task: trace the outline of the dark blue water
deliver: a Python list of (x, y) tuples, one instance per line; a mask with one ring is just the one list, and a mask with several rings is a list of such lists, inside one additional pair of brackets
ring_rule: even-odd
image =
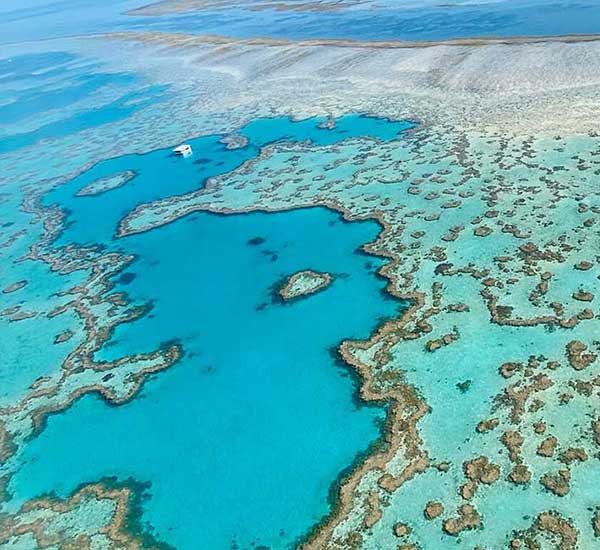
[(221, 10), (204, 10), (196, 13), (155, 17), (131, 17), (122, 14), (127, 10), (146, 4), (144, 0), (114, 0), (93, 5), (81, 0), (48, 1), (37, 7), (42, 2), (30, 0), (31, 8), (13, 0), (9, 0), (0, 9), (0, 41), (6, 42), (119, 30), (155, 30), (204, 34), (215, 34), (244, 38), (260, 36), (293, 39), (329, 38), (363, 40), (439, 40), (464, 37), (531, 35), (583, 34), (600, 32), (600, 4), (594, 0), (500, 0), (494, 2), (430, 1), (377, 1), (332, 12), (281, 10), (254, 10), (237, 8), (233, 5)]
[[(117, 122), (125, 119), (137, 111), (158, 101), (164, 97), (165, 87), (161, 86), (153, 86), (140, 92), (128, 93), (105, 106), (102, 111), (92, 109), (76, 113), (66, 118), (46, 124), (32, 131), (21, 133), (0, 140), (0, 153), (6, 153), (35, 144), (46, 138), (64, 137), (75, 131), (87, 130), (105, 124)], [(23, 116), (19, 111), (12, 116)], [(63, 103), (62, 97), (57, 103)], [(67, 100), (68, 104), (73, 102)]]
[(349, 39), (361, 41), (400, 40), (412, 41), (442, 40), (454, 38), (500, 36), (582, 34), (600, 32), (600, 3), (592, 1), (536, 0), (522, 1), (502, 0), (497, 2), (460, 4), (455, 2), (423, 3), (417, 7), (413, 1), (406, 9), (403, 2), (387, 2), (385, 6), (369, 6), (331, 12), (296, 12), (273, 10), (262, 10), (254, 14), (246, 10), (231, 8), (222, 11), (206, 12), (176, 16), (172, 15), (122, 24), (127, 27), (197, 34), (217, 34), (241, 38), (268, 37), (297, 40), (306, 39)]

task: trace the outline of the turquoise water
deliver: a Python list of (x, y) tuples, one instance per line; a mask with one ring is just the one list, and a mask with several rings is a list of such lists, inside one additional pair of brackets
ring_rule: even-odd
[(33, 131), (11, 136), (2, 140), (2, 152), (9, 152), (32, 145), (46, 138), (54, 138), (69, 135), (75, 127), (79, 131), (93, 128), (99, 125), (122, 121), (135, 112), (153, 103), (160, 98), (161, 93), (165, 91), (164, 87), (155, 86), (147, 90), (127, 94), (108, 104), (100, 113), (94, 110), (75, 114), (71, 117), (45, 125)]
[[(386, 410), (361, 404), (356, 398), (357, 382), (332, 352), (343, 338), (366, 338), (383, 318), (398, 315), (403, 305), (383, 293), (385, 282), (375, 274), (382, 261), (356, 251), (380, 230), (374, 222), (346, 223), (335, 213), (320, 207), (278, 214), (257, 213), (231, 216), (196, 213), (153, 231), (120, 239), (114, 236), (119, 221), (139, 204), (200, 189), (208, 178), (230, 171), (256, 156), (264, 145), (278, 141), (306, 141), (327, 146), (356, 136), (392, 140), (413, 125), (354, 114), (340, 119), (332, 130), (317, 127), (324, 118), (295, 122), (287, 118), (257, 119), (239, 131), (250, 140), (247, 146), (228, 152), (219, 135), (190, 139), (195, 152), (191, 159), (176, 158), (169, 148), (102, 161), (45, 196), (44, 205), (57, 204), (67, 214), (67, 228), (53, 246), (93, 244), (136, 257), (127, 270), (114, 277), (115, 290), (126, 292), (134, 304), (151, 304), (151, 312), (138, 321), (118, 327), (110, 341), (97, 353), (97, 359), (108, 360), (156, 349), (166, 342), (179, 341), (186, 354), (175, 366), (152, 377), (130, 403), (116, 407), (91, 394), (80, 399), (65, 412), (51, 416), (43, 433), (25, 443), (9, 486), (12, 507), (49, 491), (63, 498), (81, 484), (108, 477), (149, 483), (149, 499), (144, 502), (142, 520), (159, 538), (179, 549), (289, 548), (328, 512), (336, 478), (377, 440)], [(46, 52), (0, 59), (0, 154), (14, 185), (4, 188), (10, 199), (1, 210), (10, 225), (1, 235), (3, 241), (19, 228), (28, 233), (23, 242), (3, 250), (2, 287), (23, 278), (30, 283), (23, 290), (2, 297), (2, 307), (21, 305), (38, 316), (14, 324), (2, 317), (0, 406), (17, 404), (35, 378), (60, 374), (62, 361), (83, 338), (80, 319), (72, 312), (55, 318), (44, 315), (66, 299), (59, 293), (84, 280), (82, 273), (54, 274), (41, 262), (21, 262), (40, 229), (22, 209), (22, 185), (48, 185), (45, 179), (70, 174), (92, 160), (113, 154), (108, 139), (136, 137), (129, 150), (147, 150), (154, 128), (139, 121), (165, 120), (162, 104), (172, 91), (142, 82), (136, 75), (108, 72), (95, 62), (54, 50), (56, 42), (48, 41)], [(288, 38), (439, 39), (467, 36), (598, 32), (600, 6), (592, 2), (462, 2), (373, 3), (329, 13), (232, 9), (177, 16), (133, 18), (121, 14), (141, 2), (117, 1), (91, 7), (84, 1), (36, 2), (34, 18), (29, 6), (11, 0), (0, 7), (0, 43), (118, 30), (161, 30)], [(485, 414), (497, 381), (496, 356), (489, 352), (489, 364), (464, 362), (466, 352), (456, 344), (444, 351), (458, 368), (449, 375), (437, 369), (407, 368), (407, 380), (427, 390), (432, 411), (420, 424), (421, 434), (435, 457), (456, 456), (457, 467), (476, 446), (467, 445), (474, 427), (456, 420)], [(403, 487), (375, 532), (373, 547), (392, 537), (392, 524), (403, 515), (415, 518), (414, 534), (433, 545), (455, 546), (422, 517), (424, 500), (439, 493), (447, 502), (457, 497), (455, 484), (440, 481), (441, 473), (427, 472), (422, 483)], [(333, 273), (333, 285), (314, 296), (284, 305), (274, 297), (274, 287), (285, 277), (304, 268)], [(90, 197), (76, 197), (77, 192), (96, 180), (129, 170), (136, 176), (121, 187)], [(521, 488), (503, 491), (478, 506), (488, 519)], [(493, 532), (520, 525), (531, 508), (529, 500), (514, 509), (509, 522), (489, 522)], [(55, 337), (66, 329), (75, 331), (72, 340), (55, 345)], [(469, 380), (471, 399), (462, 398), (457, 385)], [(508, 340), (516, 350), (526, 347), (513, 334)], [(174, 119), (172, 135), (185, 134)], [(540, 508), (547, 495), (538, 488)], [(424, 156), (422, 170), (430, 171)]]
[[(226, 548), (235, 540), (245, 549), (254, 541), (276, 548), (287, 548), (327, 511), (328, 489), (338, 474), (377, 437), (381, 409), (357, 407), (352, 398), (356, 386), (343, 368), (336, 367), (329, 350), (344, 337), (367, 336), (379, 316), (393, 314), (399, 306), (382, 296), (383, 283), (376, 280), (365, 256), (352, 254), (356, 247), (375, 236), (378, 227), (369, 223), (347, 225), (327, 210), (316, 209), (290, 213), (223, 217), (205, 214), (177, 222), (137, 240), (129, 246), (141, 256), (131, 270), (137, 276), (129, 285), (134, 295), (155, 298), (152, 315), (117, 332), (110, 352), (120, 355), (134, 349), (151, 348), (164, 339), (180, 338), (187, 356), (174, 368), (157, 376), (129, 406), (110, 407), (97, 397), (86, 397), (65, 413), (50, 418), (46, 430), (26, 447), (23, 466), (10, 486), (19, 500), (52, 490), (64, 497), (78, 485), (104, 476), (131, 477), (153, 483), (143, 519), (153, 525), (158, 536), (179, 549)], [(303, 301), (288, 305), (271, 304), (270, 288), (282, 274), (309, 267), (343, 273), (328, 290)], [(258, 248), (246, 242), (257, 235), (267, 240)]]
[[(50, 104), (54, 109), (60, 109), (84, 98), (107, 84), (131, 83), (134, 79), (131, 75), (124, 74), (120, 75), (89, 72), (83, 73), (67, 66), (74, 61), (76, 57), (62, 53), (37, 54), (24, 55), (10, 61), (4, 60), (0, 61), (0, 84), (5, 86), (9, 83), (16, 83), (25, 79), (37, 71), (44, 70), (44, 76), (37, 79), (36, 85), (21, 91), (17, 94), (16, 89), (11, 95), (19, 100), (0, 106), (0, 116), (5, 123), (15, 123), (44, 112)], [(63, 86), (48, 90), (43, 88), (48, 78), (60, 76)], [(61, 66), (60, 72), (46, 71), (49, 66)]]
[[(186, 193), (201, 188), (207, 178), (232, 170), (258, 154), (262, 146), (278, 141), (310, 141), (317, 145), (330, 145), (341, 140), (362, 136), (370, 136), (385, 140), (396, 139), (399, 133), (412, 127), (412, 123), (403, 121), (391, 122), (385, 119), (354, 114), (342, 117), (333, 129), (318, 128), (325, 118), (314, 118), (296, 122), (288, 118), (258, 119), (245, 126), (239, 133), (248, 139), (248, 146), (230, 151), (220, 142), (221, 136), (210, 136), (189, 140), (195, 155), (185, 159), (177, 158), (170, 149), (159, 150), (143, 155), (131, 155), (102, 162), (47, 196), (43, 202), (48, 205), (56, 202), (69, 210), (68, 227), (57, 243), (76, 242), (80, 244), (106, 243), (112, 239), (119, 220), (137, 205), (162, 198)], [(102, 196), (72, 198), (78, 190), (97, 179), (116, 174), (125, 170), (133, 170), (138, 175), (124, 186), (113, 190)], [(115, 242), (115, 246), (120, 249), (121, 242)]]
[[(273, 548), (289, 548), (329, 510), (328, 498), (334, 479), (377, 439), (385, 410), (356, 402), (356, 382), (344, 366), (339, 365), (332, 350), (345, 338), (366, 338), (383, 318), (398, 315), (402, 305), (384, 293), (385, 282), (375, 274), (382, 261), (359, 252), (360, 246), (375, 239), (380, 227), (374, 222), (345, 223), (337, 214), (321, 207), (283, 213), (257, 213), (226, 216), (199, 212), (152, 231), (120, 239), (113, 238), (118, 220), (138, 203), (199, 188), (206, 177), (231, 169), (257, 154), (260, 145), (284, 138), (326, 144), (363, 134), (391, 140), (410, 125), (355, 115), (341, 119), (334, 130), (319, 129), (320, 118), (295, 123), (285, 118), (253, 121), (240, 132), (250, 139), (246, 148), (228, 151), (216, 135), (192, 140), (194, 156), (184, 159), (174, 157), (168, 149), (113, 159), (99, 164), (45, 197), (48, 204), (57, 203), (68, 212), (67, 227), (57, 245), (73, 242), (101, 244), (136, 256), (136, 260), (114, 282), (137, 303), (153, 303), (152, 312), (141, 320), (120, 326), (98, 357), (104, 360), (154, 349), (166, 341), (179, 340), (186, 354), (178, 364), (146, 383), (141, 395), (125, 406), (112, 407), (96, 396), (85, 396), (65, 412), (51, 417), (44, 432), (25, 447), (22, 466), (9, 485), (17, 503), (48, 491), (64, 497), (82, 483), (108, 476), (151, 483), (151, 498), (145, 503), (143, 521), (152, 526), (158, 537), (180, 549), (267, 546)], [(273, 296), (273, 287), (284, 277), (306, 268), (330, 272), (336, 277), (330, 288), (306, 299), (284, 304)], [(119, 188), (91, 197), (75, 197), (77, 191), (97, 178), (131, 169), (137, 176)]]
[[(136, 74), (121, 72), (108, 72), (95, 62), (64, 52), (50, 50), (46, 52), (25, 53), (8, 58), (0, 59), (0, 155), (8, 155), (46, 142), (54, 146), (57, 140), (67, 140), (75, 134), (121, 124), (150, 106), (159, 104), (170, 97), (170, 92), (165, 86), (144, 84)], [(61, 150), (61, 156), (66, 159), (74, 156), (80, 143), (75, 142)], [(43, 178), (49, 175), (44, 170), (46, 165), (35, 166), (36, 172)], [(47, 151), (42, 147), (36, 154), (42, 158)]]

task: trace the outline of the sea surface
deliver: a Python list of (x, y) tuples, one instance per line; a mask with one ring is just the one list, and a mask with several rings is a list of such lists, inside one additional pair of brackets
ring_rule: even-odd
[[(202, 10), (179, 13), (166, 11), (162, 15), (130, 16), (125, 13), (149, 4), (146, 0), (113, 0), (91, 5), (83, 0), (31, 0), (26, 3), (8, 0), (0, 8), (0, 43), (5, 43), (126, 30), (147, 31), (182, 32), (203, 35), (214, 34), (239, 38), (261, 37), (293, 39), (349, 39), (361, 41), (380, 40), (441, 40), (470, 37), (587, 34), (600, 32), (600, 5), (594, 0), (434, 0), (371, 0), (364, 2), (345, 1), (337, 3), (337, 10), (293, 9), (299, 0), (280, 2), (279, 7), (266, 5), (260, 0), (216, 7), (208, 1)], [(69, 12), (69, 17), (64, 17), (65, 10)]]

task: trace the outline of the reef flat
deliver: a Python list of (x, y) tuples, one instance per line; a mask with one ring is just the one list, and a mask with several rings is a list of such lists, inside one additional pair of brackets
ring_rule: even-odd
[(242, 40), (220, 37), (201, 37), (185, 34), (149, 32), (145, 33), (112, 33), (106, 37), (115, 41), (121, 51), (127, 52), (127, 66), (160, 82), (176, 74), (178, 90), (192, 92), (201, 76), (204, 90), (185, 106), (189, 113), (198, 112), (199, 124), (208, 112), (221, 115), (223, 105), (236, 105), (235, 111), (229, 114), (230, 124), (240, 125), (254, 117), (280, 113), (291, 114), (297, 118), (328, 114), (336, 116), (351, 112), (365, 112), (396, 120), (416, 120), (449, 132), (454, 128), (525, 135), (584, 134), (597, 132), (595, 119), (599, 95), (597, 75), (600, 70), (600, 42), (594, 38), (568, 43), (547, 38), (538, 43), (493, 43), (473, 46), (440, 44), (424, 47), (418, 43), (411, 47), (390, 47), (389, 43), (346, 42), (343, 48), (325, 41), (283, 42), (267, 40)]
[(318, 272), (311, 270), (305, 270), (296, 273), (286, 279), (284, 285), (280, 288), (279, 293), (281, 297), (284, 301), (293, 300), (302, 297), (311, 295), (324, 289), (332, 283), (333, 279), (332, 274)]
[[(304, 549), (457, 548), (596, 548), (600, 536), (598, 374), (598, 235), (600, 155), (597, 122), (600, 112), (599, 45), (596, 41), (483, 44), (400, 48), (316, 43), (265, 43), (171, 35), (114, 33), (105, 43), (119, 45), (119, 61), (101, 51), (103, 62), (144, 74), (152, 83), (178, 86), (169, 116), (185, 120), (190, 135), (220, 131), (234, 136), (248, 120), (285, 113), (300, 119), (317, 114), (332, 120), (346, 112), (358, 112), (417, 123), (411, 130), (383, 141), (366, 132), (336, 141), (272, 139), (238, 166), (209, 177), (203, 185), (143, 201), (119, 217), (116, 243), (151, 234), (205, 211), (224, 215), (286, 211), (322, 206), (341, 213), (346, 220), (377, 220), (382, 232), (365, 250), (387, 260), (379, 272), (387, 281), (387, 292), (411, 303), (402, 315), (382, 323), (368, 340), (344, 340), (338, 351), (360, 376), (362, 400), (388, 404), (386, 427), (382, 440), (343, 474), (333, 490), (333, 509), (299, 544)], [(168, 366), (181, 355), (178, 345), (122, 362), (124, 379), (103, 381), (87, 351), (97, 352), (112, 324), (98, 313), (83, 332), (67, 326), (56, 332), (57, 346), (83, 338), (83, 369), (66, 362), (64, 385), (52, 383), (50, 410), (34, 390), (15, 407), (3, 410), (0, 455), (14, 474), (16, 450), (41, 426), (45, 411), (63, 409), (82, 389), (100, 391), (117, 402), (134, 395), (146, 373)], [(49, 251), (43, 238), (31, 256), (63, 270), (65, 257), (75, 262), (93, 252), (94, 264), (83, 263), (98, 277), (77, 286), (74, 311), (88, 321), (87, 307), (107, 307), (113, 265), (127, 261), (127, 256), (74, 246)], [(15, 301), (32, 286), (18, 273), (3, 285), (9, 301), (3, 315), (14, 327), (39, 317), (31, 299), (26, 308)], [(52, 228), (60, 209), (42, 208), (31, 190), (24, 207)], [(123, 295), (115, 314), (117, 324), (128, 312)], [(9, 244), (20, 237), (16, 226), (3, 236)], [(165, 139), (159, 126), (155, 140)]]
[[(465, 547), (518, 547), (528, 540), (564, 548), (594, 548), (596, 498), (590, 488), (598, 479), (595, 393), (598, 317), (593, 305), (598, 290), (596, 218), (600, 210), (595, 182), (600, 171), (599, 142), (590, 123), (598, 112), (598, 88), (592, 72), (578, 72), (574, 61), (598, 49), (597, 43), (458, 47), (408, 51), (327, 49), (323, 47), (269, 48), (230, 43), (226, 48), (229, 59), (236, 50), (248, 63), (248, 80), (280, 93), (290, 83), (277, 80), (311, 61), (330, 68), (335, 58), (352, 66), (353, 77), (347, 87), (373, 112), (376, 95), (380, 114), (404, 114), (407, 108), (422, 124), (408, 135), (388, 143), (353, 138), (330, 148), (309, 144), (274, 144), (263, 147), (258, 158), (222, 177), (211, 178), (203, 190), (137, 208), (121, 221), (120, 235), (145, 231), (198, 210), (226, 213), (260, 210), (279, 211), (319, 204), (341, 211), (347, 219), (377, 218), (384, 229), (369, 251), (390, 260), (381, 272), (389, 279), (388, 291), (414, 304), (402, 318), (386, 323), (366, 342), (346, 341), (339, 350), (363, 377), (362, 398), (391, 403), (386, 442), (342, 481), (337, 508), (307, 539), (303, 548), (330, 548), (455, 547), (457, 536)], [(554, 68), (542, 88), (527, 71), (533, 57)], [(385, 92), (364, 89), (378, 80), (367, 66), (379, 68), (383, 60), (389, 60)], [(280, 66), (255, 75), (251, 60), (274, 55)], [(217, 67), (222, 52), (191, 40), (190, 51), (205, 52)], [(322, 78), (320, 92), (330, 88), (331, 79)], [(324, 100), (331, 107), (346, 92)], [(416, 76), (416, 60), (429, 64)], [(337, 78), (350, 78), (340, 64)], [(271, 107), (274, 96), (260, 94)], [(443, 70), (441, 60), (454, 60)], [(303, 100), (313, 96), (306, 88)]]
[(124, 185), (135, 177), (135, 172), (130, 170), (125, 171), (114, 175), (104, 177), (93, 181), (81, 189), (77, 193), (78, 196), (88, 196), (100, 194), (117, 188)]
[(342, 48), (346, 47), (382, 49), (403, 49), (426, 48), (437, 46), (477, 46), (521, 44), (542, 44), (550, 42), (574, 43), (585, 42), (596, 42), (600, 40), (600, 34), (577, 34), (530, 36), (526, 35), (502, 37), (491, 36), (487, 37), (458, 38), (435, 40), (374, 40), (370, 41), (347, 39), (315, 39), (293, 40), (283, 38), (255, 37), (247, 39), (216, 35), (193, 35), (182, 33), (177, 34), (160, 32), (146, 32), (142, 33), (130, 32), (123, 33), (113, 33), (109, 36), (116, 38), (131, 38), (144, 41), (165, 41), (170, 42), (174, 45), (182, 45), (189, 46), (203, 43), (216, 44), (229, 44), (233, 43), (257, 46), (290, 46), (295, 48), (325, 46)]
[(143, 548), (150, 550), (168, 550), (168, 546), (153, 539), (148, 533), (136, 531), (136, 536), (132, 535), (132, 531), (137, 528), (138, 518), (133, 515), (139, 512), (139, 503), (143, 489), (135, 484), (116, 484), (111, 480), (104, 480), (96, 484), (82, 487), (66, 500), (60, 501), (50, 496), (26, 503), (16, 514), (0, 515), (0, 546), (8, 548), (35, 548), (40, 549), (53, 548), (87, 550), (94, 548), (117, 548), (131, 550)]

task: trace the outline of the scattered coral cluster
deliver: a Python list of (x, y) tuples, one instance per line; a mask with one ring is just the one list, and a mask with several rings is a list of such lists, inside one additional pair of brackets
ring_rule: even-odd
[(14, 515), (0, 515), (0, 547), (15, 548), (77, 550), (91, 550), (97, 548), (108, 548), (116, 550), (165, 550), (169, 548), (147, 536), (141, 539), (130, 534), (134, 523), (139, 519), (132, 514), (138, 511), (141, 487), (137, 487), (135, 483), (118, 485), (108, 480), (95, 484), (86, 486), (78, 490), (69, 498), (65, 500), (46, 498), (28, 502)]

